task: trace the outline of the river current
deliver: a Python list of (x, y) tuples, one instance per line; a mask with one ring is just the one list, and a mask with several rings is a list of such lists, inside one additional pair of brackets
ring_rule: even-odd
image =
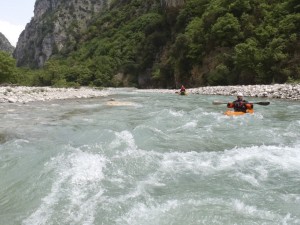
[[(132, 89), (112, 89), (109, 96), (100, 98), (65, 100), (19, 104), (0, 104), (0, 224), (9, 225), (183, 225), (300, 225), (300, 105), (298, 101), (251, 98), (245, 98), (251, 102), (270, 101), (268, 106), (254, 105), (255, 113), (251, 115), (229, 117), (222, 114), (226, 109), (226, 105), (212, 105), (213, 100), (230, 101), (235, 97), (196, 95), (180, 96), (175, 94), (142, 92)], [(109, 104), (112, 97), (116, 104)]]

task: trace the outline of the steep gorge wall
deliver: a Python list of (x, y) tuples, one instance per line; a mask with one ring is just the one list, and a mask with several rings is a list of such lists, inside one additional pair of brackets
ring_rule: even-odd
[[(34, 11), (34, 16), (20, 35), (16, 48), (13, 55), (17, 62), (17, 66), (27, 66), (33, 68), (41, 68), (45, 63), (53, 54), (62, 53), (65, 51), (72, 51), (72, 49), (80, 37), (80, 33), (86, 29), (87, 24), (94, 14), (100, 12), (104, 9), (109, 8), (110, 4), (113, 0), (36, 0)], [(185, 2), (185, 0), (160, 0), (162, 8), (174, 8), (182, 6)], [(122, 0), (116, 0), (122, 2)]]
[(13, 54), (17, 61), (17, 66), (42, 67), (52, 54), (66, 50), (68, 46), (66, 45), (72, 45), (79, 38), (78, 35), (85, 29), (88, 22), (91, 18), (93, 14), (100, 11), (108, 5), (107, 0), (85, 0), (81, 1), (77, 0), (36, 0), (34, 11), (34, 16), (20, 35), (16, 48)]

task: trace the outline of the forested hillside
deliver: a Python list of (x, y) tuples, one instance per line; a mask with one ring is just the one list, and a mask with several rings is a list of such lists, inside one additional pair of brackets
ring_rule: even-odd
[(212, 85), (247, 84), (263, 84), (291, 82), (300, 80), (300, 2), (296, 0), (186, 0), (185, 4), (171, 7), (167, 7), (159, 0), (116, 0), (110, 2), (109, 7), (94, 15), (84, 31), (77, 35), (77, 39), (67, 43), (65, 47), (59, 51), (53, 53), (50, 58), (43, 67), (37, 70), (24, 70), (20, 72), (19, 78), (20, 83), (31, 85), (45, 85), (66, 86), (70, 85), (117, 86), (135, 86), (145, 88), (153, 87), (166, 88), (176, 88), (183, 83), (188, 87)]

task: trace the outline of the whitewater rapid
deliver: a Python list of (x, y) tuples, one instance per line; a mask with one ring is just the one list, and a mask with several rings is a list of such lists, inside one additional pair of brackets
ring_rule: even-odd
[[(217, 96), (202, 96), (196, 95), (180, 96), (164, 93), (141, 93), (135, 90), (117, 91), (106, 97), (88, 99), (42, 102), (35, 102), (24, 105), (12, 104), (0, 105), (1, 112), (0, 155), (0, 224), (15, 225), (72, 224), (98, 225), (102, 224), (133, 225), (201, 224), (205, 225), (226, 224), (252, 225), (257, 224), (263, 225), (285, 224), (292, 225), (300, 223), (300, 214), (299, 210), (300, 196), (299, 180), (300, 174), (300, 126), (299, 105), (293, 101), (272, 100), (270, 106), (255, 106), (255, 114), (241, 117), (230, 117), (223, 115), (226, 105), (211, 105)], [(218, 96), (217, 100), (224, 101), (232, 100), (227, 96)], [(108, 104), (112, 98), (117, 102), (125, 102), (130, 104)], [(249, 101), (258, 101), (250, 98)]]

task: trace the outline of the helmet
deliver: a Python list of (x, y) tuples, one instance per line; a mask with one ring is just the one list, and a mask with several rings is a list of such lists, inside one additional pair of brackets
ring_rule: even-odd
[(240, 91), (238, 94), (237, 92), (237, 97), (243, 97), (243, 95)]

